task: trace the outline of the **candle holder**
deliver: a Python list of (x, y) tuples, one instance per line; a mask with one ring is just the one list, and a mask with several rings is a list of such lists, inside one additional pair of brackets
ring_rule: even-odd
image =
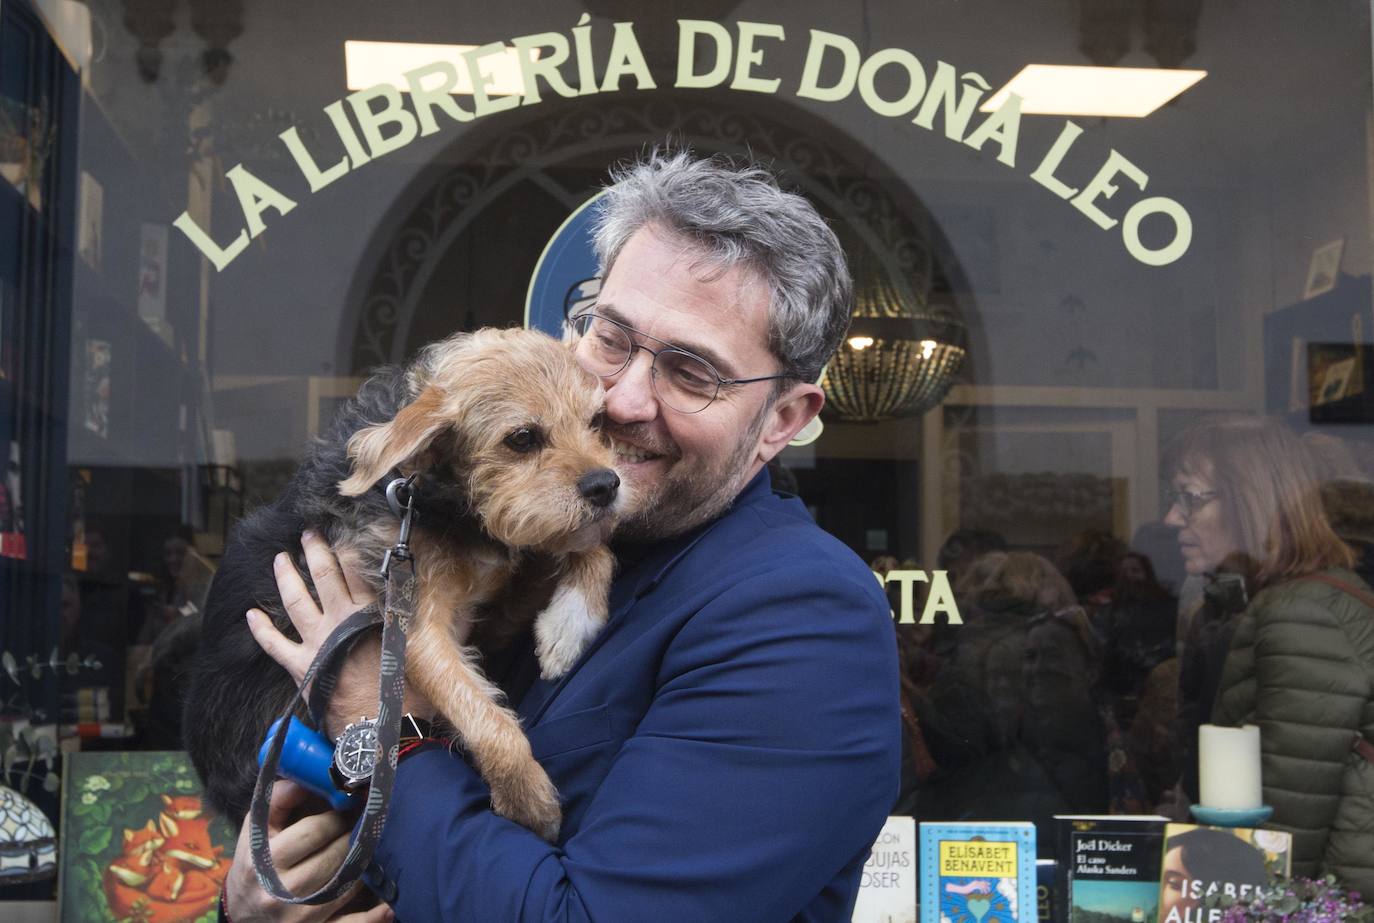
[(1234, 828), (1253, 827), (1260, 825), (1272, 817), (1274, 810), (1272, 806), (1264, 805), (1252, 808), (1216, 808), (1198, 804), (1193, 804), (1190, 809), (1193, 816), (1199, 823), (1211, 826)]

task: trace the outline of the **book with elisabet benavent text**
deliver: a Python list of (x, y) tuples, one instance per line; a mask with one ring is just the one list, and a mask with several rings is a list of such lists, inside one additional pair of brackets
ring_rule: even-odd
[(1034, 923), (1037, 919), (1035, 826), (1030, 822), (981, 823), (925, 822), (920, 825), (920, 923)]
[(1189, 824), (1169, 823), (1165, 829), (1159, 890), (1158, 923), (1222, 923), (1225, 912), (1216, 902), (1223, 896), (1235, 899), (1249, 897), (1291, 871), (1291, 835), (1285, 832), (1258, 829), (1211, 827)]
[(1055, 822), (1058, 871), (1056, 920), (1066, 923), (1153, 923), (1157, 920), (1161, 863), (1165, 829), (1168, 819), (1158, 815), (1056, 815)]

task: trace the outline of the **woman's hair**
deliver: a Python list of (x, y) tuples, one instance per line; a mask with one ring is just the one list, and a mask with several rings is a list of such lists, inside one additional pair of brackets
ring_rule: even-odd
[(1214, 485), (1222, 509), (1240, 546), (1237, 550), (1253, 561), (1260, 583), (1272, 583), (1335, 566), (1351, 567), (1355, 556), (1331, 528), (1322, 506), (1313, 461), (1299, 439), (1278, 421), (1258, 416), (1209, 417), (1182, 432), (1169, 447), (1166, 470), (1203, 477)]
[(1258, 847), (1250, 844), (1229, 832), (1205, 828), (1197, 828), (1168, 838), (1165, 848), (1166, 852), (1175, 848), (1181, 848), (1181, 862), (1191, 878), (1205, 883), (1225, 881), (1241, 884), (1266, 884), (1269, 878), (1263, 854)]
[(978, 606), (996, 600), (1004, 601), (1008, 600), (1034, 604), (1036, 608), (1052, 612), (1077, 605), (1077, 600), (1070, 584), (1047, 559), (1031, 552), (1005, 552), (997, 551), (985, 554), (976, 559), (959, 582), (956, 593)]

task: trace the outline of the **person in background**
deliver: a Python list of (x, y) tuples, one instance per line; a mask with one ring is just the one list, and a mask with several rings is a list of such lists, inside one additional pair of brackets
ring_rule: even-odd
[(937, 553), (937, 568), (947, 572), (951, 586), (957, 587), (965, 572), (978, 558), (990, 552), (999, 552), (1007, 550), (1007, 542), (1001, 534), (991, 530), (968, 528), (955, 531), (949, 535)]
[(1315, 465), (1298, 438), (1277, 421), (1261, 417), (1222, 417), (1202, 421), (1182, 433), (1170, 448), (1166, 470), (1172, 471), (1172, 506), (1166, 521), (1177, 527), (1186, 566), (1191, 574), (1214, 574), (1228, 559), (1244, 581), (1249, 600), (1237, 621), (1221, 672), (1212, 718), (1217, 724), (1257, 724), (1261, 732), (1263, 801), (1275, 809), (1270, 826), (1293, 833), (1293, 875), (1332, 874), (1363, 893), (1374, 893), (1374, 649), (1374, 594), (1351, 569), (1355, 555), (1331, 528), (1322, 507)]
[(870, 563), (870, 569), (881, 577), (886, 578), (887, 574), (898, 567), (898, 561), (895, 556), (888, 554), (884, 554), (873, 559)]
[(1110, 700), (1096, 684), (1101, 675), (1101, 646), (1067, 581), (1046, 558), (1027, 552), (991, 552), (974, 561), (956, 591), (964, 621), (948, 661), (929, 690), (916, 701), (938, 771), (922, 783), (917, 815), (923, 820), (1026, 818), (1041, 824), (1043, 854), (1049, 856), (1053, 841), (1050, 826), (1053, 814), (1140, 810), (1143, 805), (1139, 781), (1111, 715)]
[[(930, 636), (930, 626), (900, 623), (899, 619), (894, 619), (895, 642), (897, 647), (901, 682), (900, 697), (903, 731), (902, 746), (901, 787), (891, 813), (896, 815), (915, 816), (917, 792), (921, 783), (935, 772), (937, 767), (927, 745), (916, 705), (925, 676), (932, 671), (934, 663), (927, 655), (926, 644)], [(887, 554), (874, 558), (869, 565), (873, 573), (884, 580), (894, 569), (917, 569), (914, 561), (908, 560), (900, 564), (895, 556)], [(887, 583), (884, 588), (894, 616), (900, 614), (901, 598), (900, 585)], [(920, 601), (916, 600), (916, 609), (920, 609)]]
[(1314, 432), (1305, 433), (1302, 440), (1312, 456), (1320, 486), (1322, 506), (1334, 531), (1355, 553), (1357, 559), (1352, 569), (1367, 583), (1374, 584), (1374, 483), (1368, 478), (1344, 440), (1331, 434)]
[(1148, 675), (1155, 667), (1174, 656), (1177, 606), (1177, 599), (1157, 581), (1151, 561), (1143, 554), (1128, 551), (1118, 562), (1116, 577), (1108, 603), (1098, 612), (1094, 627), (1105, 644), (1104, 682), (1113, 695), (1117, 710), (1116, 719), (1123, 727), (1131, 725)]
[(1101, 530), (1088, 530), (1081, 533), (1060, 548), (1056, 555), (1056, 566), (1072, 586), (1080, 604), (1094, 614), (1110, 605), (1113, 589), (1117, 580), (1119, 563), (1127, 550), (1125, 542), (1108, 532)]
[(1023, 684), (1026, 706), (1022, 715), (1019, 739), (1053, 781), (1069, 813), (1140, 814), (1148, 808), (1145, 790), (1115, 715), (1113, 698), (1103, 684), (1103, 648), (1085, 611), (1078, 605), (1035, 615), (1028, 626), (1023, 659)]

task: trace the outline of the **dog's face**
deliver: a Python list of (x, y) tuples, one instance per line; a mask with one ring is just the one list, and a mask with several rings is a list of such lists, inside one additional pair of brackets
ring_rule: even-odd
[(412, 372), (419, 394), (389, 422), (359, 430), (348, 442), (353, 474), (338, 486), (342, 495), (362, 495), (395, 467), (405, 472), (430, 470), (461, 485), (489, 535), (508, 546), (560, 553), (584, 550), (607, 539), (626, 500), (610, 447), (599, 431), (604, 394), (599, 381), (576, 363), (568, 346), (533, 331), (488, 329), (452, 337), (429, 348)]

